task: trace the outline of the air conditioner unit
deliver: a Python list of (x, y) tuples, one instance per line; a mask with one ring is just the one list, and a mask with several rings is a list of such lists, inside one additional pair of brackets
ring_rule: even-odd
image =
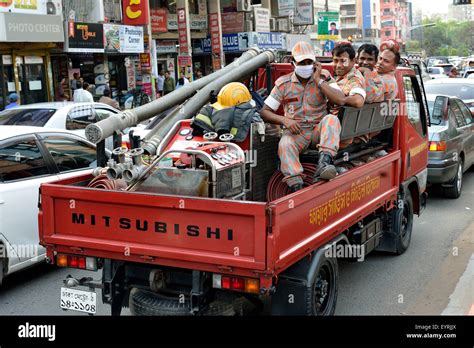
[(288, 18), (285, 18), (281, 19), (277, 19), (277, 31), (284, 32), (288, 32), (289, 30), (289, 20)]
[(245, 23), (245, 30), (246, 32), (250, 32), (253, 31), (253, 21), (251, 20), (246, 20)]
[(248, 12), (252, 11), (252, 7), (251, 0), (237, 0), (237, 11), (240, 12)]
[(277, 29), (276, 23), (276, 19), (274, 18), (270, 18), (270, 31), (276, 31)]

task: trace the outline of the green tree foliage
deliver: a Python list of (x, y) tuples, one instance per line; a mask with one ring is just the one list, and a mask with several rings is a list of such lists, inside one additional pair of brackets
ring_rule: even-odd
[(422, 24), (432, 23), (436, 23), (436, 26), (423, 28), (420, 30), (424, 30), (423, 37), (423, 48), (428, 56), (438, 55), (445, 56), (456, 55), (463, 56), (467, 56), (474, 53), (473, 41), (474, 31), (474, 23), (468, 21), (460, 22), (452, 20), (448, 21), (444, 21), (439, 18), (425, 18)]

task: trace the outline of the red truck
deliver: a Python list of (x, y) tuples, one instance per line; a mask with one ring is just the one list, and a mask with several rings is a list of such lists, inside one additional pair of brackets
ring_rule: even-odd
[[(414, 214), (420, 214), (425, 206), (428, 150), (428, 116), (423, 86), (413, 66), (401, 65), (396, 70), (399, 95), (394, 102), (366, 105), (361, 109), (343, 108), (339, 116), (342, 124), (342, 139), (378, 131), (374, 140), (360, 148), (340, 150), (335, 163), (366, 158), (381, 150), (386, 154), (357, 165), (328, 182), (320, 182), (271, 201), (269, 183), (278, 170), (278, 133), (265, 135), (265, 140), (252, 128), (247, 139), (240, 144), (208, 142), (204, 139), (190, 136), (190, 120), (178, 121), (163, 143), (157, 165), (149, 169), (139, 182), (125, 191), (107, 190), (87, 187), (93, 176), (83, 176), (40, 186), (39, 242), (47, 248), (47, 262), (58, 266), (96, 271), (102, 269), (102, 282), (96, 283), (89, 278), (77, 279), (69, 277), (61, 291), (61, 308), (94, 314), (96, 310), (95, 288), (101, 288), (103, 302), (111, 305), (112, 315), (120, 315), (122, 307), (129, 307), (133, 315), (230, 315), (260, 309), (278, 315), (332, 315), (335, 310), (338, 291), (338, 258), (362, 259), (371, 251), (378, 250), (401, 254), (408, 248), (412, 232)], [(255, 75), (255, 90), (268, 90), (278, 77), (291, 71), (291, 64), (269, 64)], [(168, 156), (184, 156), (192, 162), (202, 163), (191, 170), (161, 165)], [(230, 168), (221, 160), (211, 171), (206, 163), (216, 160), (222, 148), (221, 156), (234, 159)], [(302, 155), (302, 161), (317, 163), (310, 152)], [(196, 178), (197, 184), (187, 185)], [(168, 185), (168, 191), (158, 189)]]

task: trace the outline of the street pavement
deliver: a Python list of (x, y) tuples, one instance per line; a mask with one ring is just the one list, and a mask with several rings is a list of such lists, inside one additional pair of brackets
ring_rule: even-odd
[[(363, 263), (340, 262), (340, 277), (338, 303), (336, 311), (336, 315), (411, 315), (468, 314), (474, 302), (473, 296), (474, 240), (474, 170), (465, 174), (462, 196), (458, 200), (445, 199), (437, 189), (429, 189), (430, 195), (427, 208), (420, 218), (416, 217), (410, 247), (402, 256), (396, 256), (379, 252), (371, 253)], [(10, 276), (4, 280), (4, 285), (0, 290), (0, 315), (88, 315), (82, 313), (62, 311), (59, 307), (59, 298), (62, 281), (69, 273), (77, 278), (88, 276), (98, 280), (102, 277), (100, 272), (79, 271), (71, 269), (57, 269), (44, 264)], [(98, 290), (98, 315), (110, 315), (110, 307), (101, 303), (100, 290)], [(125, 309), (123, 314), (128, 315), (129, 311)]]

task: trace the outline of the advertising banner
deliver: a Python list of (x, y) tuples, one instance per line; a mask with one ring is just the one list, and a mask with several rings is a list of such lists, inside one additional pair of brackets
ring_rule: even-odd
[(62, 15), (62, 1), (60, 0), (0, 0), (0, 12), (13, 13), (19, 13), (39, 15)]
[(152, 9), (151, 12), (151, 27), (152, 33), (160, 33), (167, 32), (168, 30), (167, 26), (168, 20), (168, 15), (166, 10), (162, 9)]
[(222, 33), (224, 33), (222, 34), (243, 32), (245, 29), (244, 30), (245, 18), (245, 14), (242, 12), (232, 12), (228, 13), (221, 13), (222, 25), (221, 23)]
[(68, 52), (72, 52), (91, 53), (95, 52), (99, 53), (103, 53), (105, 49), (104, 42), (104, 33), (102, 24), (90, 23), (68, 22), (68, 43), (67, 48)]
[(120, 26), (120, 53), (144, 53), (144, 35), (142, 27), (130, 26)]
[(123, 0), (123, 20), (124, 24), (131, 25), (147, 25), (149, 21), (149, 12), (148, 14), (149, 6), (149, 0)]
[(179, 36), (180, 54), (189, 54), (188, 39), (187, 23), (186, 18), (186, 12), (184, 8), (180, 8), (176, 11), (178, 11), (178, 32)]
[(339, 39), (339, 12), (319, 12), (318, 15), (318, 40), (335, 40)]
[(295, 0), (294, 15), (294, 25), (310, 25), (314, 24), (314, 9), (313, 0)]
[(64, 24), (62, 20), (62, 16), (42, 16), (17, 13), (5, 14), (7, 13), (0, 13), (0, 41), (11, 42), (64, 42)]
[(105, 49), (106, 54), (107, 53), (119, 53), (120, 51), (120, 25), (110, 24), (105, 24), (103, 25), (104, 29)]
[(211, 44), (212, 55), (213, 67), (214, 71), (219, 70), (222, 64), (221, 55), (221, 43), (220, 38), (221, 38), (219, 30), (219, 17), (218, 13), (209, 14), (210, 22)]
[(254, 8), (255, 27), (255, 31), (260, 32), (269, 32), (270, 30), (270, 10), (265, 8)]

